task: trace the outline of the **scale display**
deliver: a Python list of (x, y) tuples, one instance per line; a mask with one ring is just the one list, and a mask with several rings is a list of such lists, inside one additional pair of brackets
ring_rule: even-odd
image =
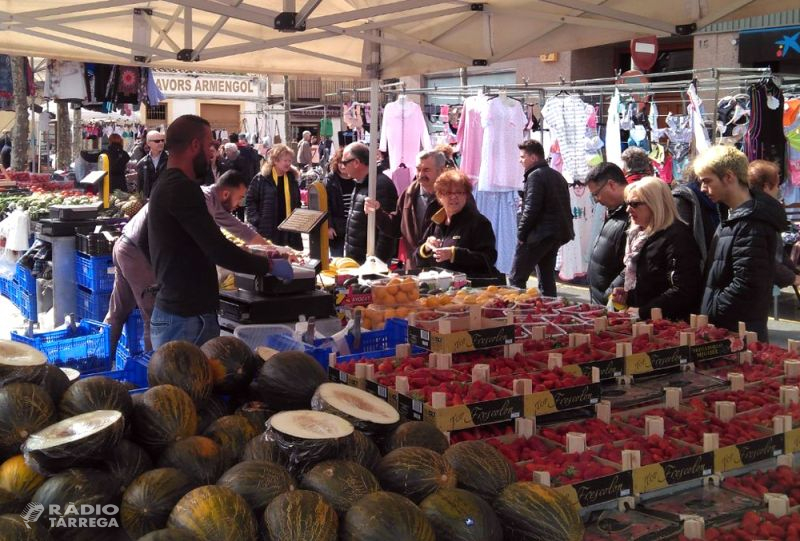
[(327, 216), (327, 212), (308, 209), (297, 209), (277, 227), (279, 230), (297, 233), (309, 233), (323, 221)]

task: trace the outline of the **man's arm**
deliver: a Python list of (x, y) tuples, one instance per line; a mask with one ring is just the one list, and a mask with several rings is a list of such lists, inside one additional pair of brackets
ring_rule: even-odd
[(526, 181), (525, 197), (522, 214), (518, 231), (518, 241), (525, 243), (528, 236), (533, 229), (542, 211), (544, 196), (542, 184), (542, 179), (537, 179), (535, 173), (530, 181)]
[(214, 196), (211, 189), (203, 189), (206, 205), (210, 214), (218, 226), (226, 230), (233, 235), (249, 244), (259, 235), (253, 228), (243, 223), (236, 217), (225, 209)]

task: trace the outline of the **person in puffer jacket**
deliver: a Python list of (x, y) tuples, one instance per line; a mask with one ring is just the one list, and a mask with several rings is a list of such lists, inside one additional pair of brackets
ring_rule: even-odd
[(702, 303), (702, 313), (707, 314), (711, 323), (735, 331), (740, 321), (745, 323), (749, 331), (757, 332), (759, 341), (768, 341), (767, 321), (774, 279), (777, 235), (786, 225), (786, 214), (779, 202), (766, 194), (751, 191), (748, 184), (748, 160), (742, 152), (733, 147), (714, 145), (704, 152), (694, 161), (694, 170), (700, 180), (703, 191), (715, 202), (724, 204), (730, 209), (727, 218), (723, 219), (712, 241), (706, 268), (706, 285)]

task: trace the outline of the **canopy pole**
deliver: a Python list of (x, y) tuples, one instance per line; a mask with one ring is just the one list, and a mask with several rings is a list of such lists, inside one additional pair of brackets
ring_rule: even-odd
[[(369, 166), (369, 175), (368, 196), (372, 199), (376, 199), (377, 187), (377, 158), (379, 138), (379, 109), (380, 79), (372, 79), (370, 87), (370, 101), (371, 113), (369, 149), (370, 153)], [(375, 213), (367, 213), (367, 255), (371, 256), (375, 254), (376, 229)]]

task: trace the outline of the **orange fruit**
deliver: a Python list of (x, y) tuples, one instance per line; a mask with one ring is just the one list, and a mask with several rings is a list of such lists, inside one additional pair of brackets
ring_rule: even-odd
[(393, 296), (396, 295), (399, 290), (399, 286), (395, 284), (391, 284), (391, 285), (386, 286), (385, 290), (388, 294)]
[(393, 304), (405, 304), (409, 302), (409, 298), (407, 294), (401, 291), (396, 294), (395, 299), (395, 303)]

